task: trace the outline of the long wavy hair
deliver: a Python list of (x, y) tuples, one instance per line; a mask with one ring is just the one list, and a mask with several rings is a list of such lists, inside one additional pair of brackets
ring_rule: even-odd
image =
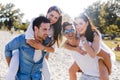
[(99, 33), (99, 32), (96, 28), (92, 23), (90, 19), (85, 13), (81, 13), (78, 17), (75, 18), (75, 20), (81, 18), (82, 19), (87, 23), (88, 21), (88, 25), (87, 28), (85, 32), (85, 35), (84, 36), (86, 37), (87, 41), (93, 42), (94, 34), (95, 31), (98, 35)]
[(56, 6), (53, 6), (48, 9), (47, 14), (51, 12), (52, 11), (56, 11), (60, 16), (56, 23), (51, 25), (52, 27), (53, 25), (54, 32), (54, 36), (53, 34), (54, 39), (53, 43), (57, 42), (58, 47), (59, 46), (61, 41), (62, 41), (62, 32), (61, 34), (62, 29), (61, 24), (62, 26), (62, 14), (61, 16), (62, 12), (61, 9)]

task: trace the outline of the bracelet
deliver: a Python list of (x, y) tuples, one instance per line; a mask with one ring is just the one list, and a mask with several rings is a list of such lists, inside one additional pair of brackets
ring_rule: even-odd
[(82, 40), (82, 43), (85, 44), (86, 40)]

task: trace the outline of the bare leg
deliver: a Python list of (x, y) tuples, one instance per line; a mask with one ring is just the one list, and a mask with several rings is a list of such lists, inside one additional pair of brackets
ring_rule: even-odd
[(99, 59), (99, 70), (100, 76), (100, 80), (109, 80), (109, 75), (107, 67), (105, 65), (103, 60), (101, 59)]
[(103, 61), (106, 66), (108, 70), (109, 76), (111, 73), (111, 69), (112, 65), (110, 57), (110, 54), (106, 53), (105, 51), (101, 50), (99, 54), (97, 55), (103, 58)]
[(77, 80), (77, 78), (76, 73), (78, 72), (82, 72), (76, 63), (75, 61), (69, 69), (69, 72), (70, 80)]

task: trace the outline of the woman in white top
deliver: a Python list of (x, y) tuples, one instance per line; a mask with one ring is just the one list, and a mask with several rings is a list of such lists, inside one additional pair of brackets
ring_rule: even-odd
[[(74, 67), (71, 73), (74, 73), (78, 71), (79, 69), (81, 73), (82, 71), (83, 73), (83, 74), (81, 78), (81, 80), (100, 80), (100, 77), (104, 78), (103, 80), (108, 80), (108, 72), (106, 67), (102, 60), (99, 61), (99, 63), (98, 63), (99, 57), (93, 54), (92, 53), (94, 52), (90, 53), (89, 55), (90, 50), (91, 52), (90, 47), (94, 46), (92, 45), (90, 41), (83, 42), (84, 37), (83, 39), (83, 37), (79, 38), (76, 37), (75, 32), (71, 24), (70, 24), (66, 22), (66, 23), (63, 24), (63, 30), (64, 34), (67, 39), (64, 45), (64, 47), (70, 50), (73, 50), (69, 53), (73, 53), (72, 54), (74, 58), (76, 63), (73, 64), (75, 65), (71, 65)], [(76, 80), (76, 74), (72, 74), (72, 76), (70, 73), (70, 80)], [(93, 38), (96, 40), (101, 38), (97, 38), (99, 37), (97, 34), (94, 34), (95, 37)], [(105, 77), (105, 79), (103, 76), (98, 73), (106, 74)], [(107, 71), (105, 72), (99, 72), (99, 67), (101, 71), (102, 70)], [(96, 46), (97, 49), (95, 49), (99, 51), (99, 47)], [(80, 23), (78, 24), (83, 24), (78, 21), (78, 23), (76, 23), (76, 24)], [(83, 28), (82, 30), (84, 30)], [(99, 46), (101, 46), (100, 44)], [(96, 52), (97, 54), (97, 51)], [(98, 65), (99, 64), (101, 65)], [(75, 77), (72, 77), (73, 76)]]
[[(62, 37), (61, 36), (61, 30), (62, 16), (61, 17), (62, 12), (61, 12), (60, 8), (59, 8), (56, 6), (51, 6), (48, 10), (46, 17), (50, 20), (51, 27), (50, 31), (50, 35), (49, 36), (51, 40), (49, 44), (49, 45), (48, 47), (46, 46), (45, 46), (40, 43), (35, 41), (34, 38), (34, 33), (32, 27), (32, 23), (34, 19), (32, 20), (25, 34), (25, 36), (27, 43), (36, 49), (35, 52), (35, 60), (37, 60), (38, 56), (41, 56), (39, 55), (41, 51), (42, 50), (43, 50), (47, 52), (49, 52), (49, 48), (48, 48), (50, 46), (51, 46), (56, 42), (58, 45), (59, 47), (59, 41), (60, 41)], [(19, 51), (17, 50), (16, 49), (13, 53), (13, 56), (11, 60), (7, 60), (9, 65), (9, 70), (8, 74), (6, 78), (6, 80), (15, 80), (15, 76), (17, 72), (19, 65), (19, 54), (18, 56)], [(44, 78), (44, 80), (50, 80), (50, 73), (48, 63), (46, 59), (44, 59), (43, 62), (43, 66), (42, 70)], [(48, 60), (48, 57), (47, 58)]]

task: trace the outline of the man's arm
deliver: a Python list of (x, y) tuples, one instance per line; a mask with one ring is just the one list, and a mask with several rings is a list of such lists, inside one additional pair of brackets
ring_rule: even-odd
[(21, 46), (23, 41), (24, 43), (23, 36), (21, 35), (17, 37), (10, 41), (5, 47), (5, 54), (6, 60), (9, 66), (12, 55), (12, 51), (19, 48), (20, 46), (20, 44)]
[(8, 66), (10, 65), (11, 57), (6, 57), (6, 59)]

